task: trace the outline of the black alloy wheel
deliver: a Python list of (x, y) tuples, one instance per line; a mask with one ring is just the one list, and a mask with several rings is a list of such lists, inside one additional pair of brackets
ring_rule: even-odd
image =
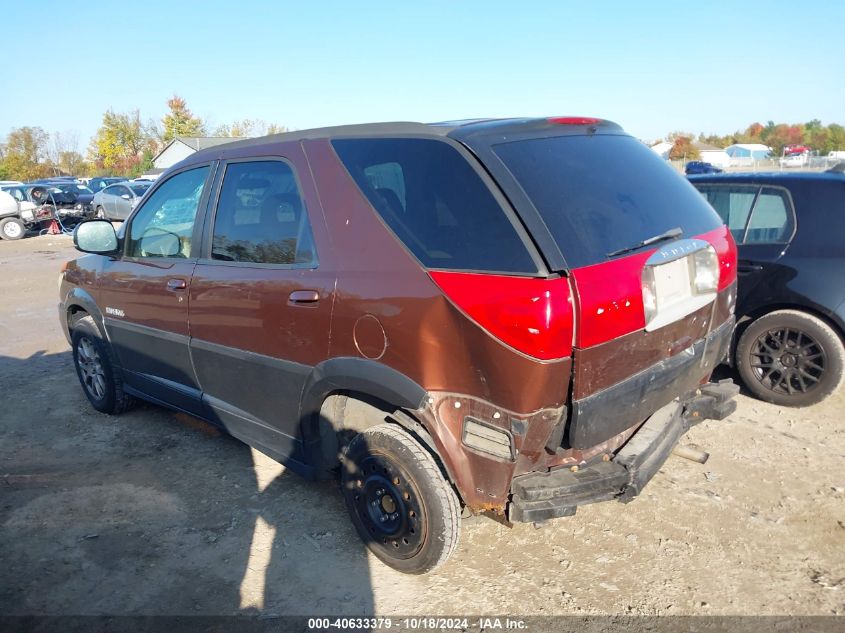
[(813, 315), (794, 310), (780, 310), (768, 314), (752, 322), (744, 331), (737, 346), (736, 359), (738, 370), (747, 388), (762, 399), (777, 404), (792, 406), (807, 406), (821, 401), (833, 392), (841, 381), (845, 359), (845, 349), (839, 336), (827, 323)]

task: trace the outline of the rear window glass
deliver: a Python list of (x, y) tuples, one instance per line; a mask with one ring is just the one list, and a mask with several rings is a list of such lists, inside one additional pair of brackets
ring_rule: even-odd
[(493, 149), (521, 186), (542, 217), (571, 268), (576, 268), (607, 261), (609, 253), (625, 248), (674, 228), (681, 228), (684, 237), (692, 237), (716, 228), (723, 223), (713, 210), (684, 178), (672, 170), (656, 153), (632, 137), (611, 135), (561, 136), (496, 144)]
[(388, 226), (405, 245), (426, 267), (440, 269), (536, 274), (537, 268), (515, 228), (491, 192), (465, 158), (454, 148), (442, 141), (423, 139), (345, 139), (333, 141), (333, 147), (358, 186)]

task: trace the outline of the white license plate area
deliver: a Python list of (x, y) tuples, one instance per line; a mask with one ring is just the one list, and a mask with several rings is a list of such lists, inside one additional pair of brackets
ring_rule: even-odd
[(653, 268), (657, 309), (660, 312), (687, 301), (692, 297), (690, 273), (690, 263), (687, 256)]

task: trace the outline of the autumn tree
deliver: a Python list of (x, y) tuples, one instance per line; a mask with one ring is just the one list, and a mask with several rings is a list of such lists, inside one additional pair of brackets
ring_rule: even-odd
[(140, 115), (138, 110), (127, 113), (116, 113), (110, 110), (103, 114), (103, 121), (91, 143), (88, 153), (98, 170), (116, 174), (127, 175), (140, 164), (143, 151), (148, 148), (150, 141), (141, 122)]
[(244, 119), (228, 124), (223, 124), (216, 127), (214, 131), (214, 136), (243, 138), (263, 136), (271, 134), (275, 134), (287, 131), (285, 126), (274, 124), (258, 119)]
[(87, 172), (88, 167), (83, 156), (79, 151), (79, 143), (78, 136), (74, 133), (64, 133), (56, 132), (51, 135), (47, 152), (50, 162), (56, 171), (70, 175), (82, 175)]
[(41, 127), (24, 127), (13, 129), (8, 135), (3, 150), (3, 171), (11, 178), (25, 181), (39, 178), (50, 174), (51, 170), (47, 155), (48, 135)]
[(698, 151), (692, 144), (691, 136), (676, 136), (673, 140), (673, 145), (669, 153), (669, 158), (672, 160), (694, 160), (700, 158), (700, 155)]
[(204, 122), (199, 118), (194, 116), (189, 109), (185, 100), (177, 95), (174, 96), (166, 102), (169, 110), (162, 120), (162, 130), (161, 141), (166, 144), (177, 137), (190, 137), (203, 136), (206, 132)]

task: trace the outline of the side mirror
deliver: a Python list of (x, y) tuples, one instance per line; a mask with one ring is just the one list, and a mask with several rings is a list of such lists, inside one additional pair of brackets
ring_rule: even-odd
[(130, 200), (131, 198), (132, 197), (128, 194), (125, 194), (121, 195), (121, 198), (125, 200)]
[(74, 246), (79, 250), (86, 253), (107, 254), (111, 254), (116, 252), (118, 248), (118, 240), (112, 224), (107, 220), (92, 220), (78, 224), (74, 231), (73, 236)]

